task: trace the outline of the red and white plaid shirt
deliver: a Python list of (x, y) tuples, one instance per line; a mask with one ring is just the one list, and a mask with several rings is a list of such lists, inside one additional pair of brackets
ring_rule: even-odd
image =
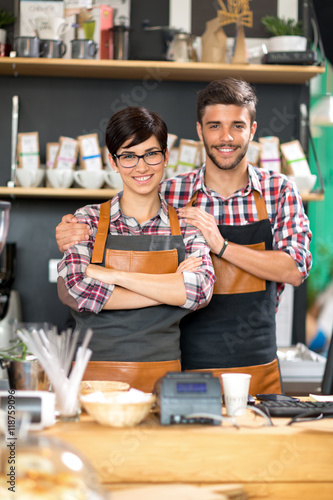
[[(167, 203), (175, 207), (184, 207), (194, 194), (198, 192), (196, 206), (213, 215), (218, 225), (244, 225), (258, 221), (258, 216), (252, 190), (257, 190), (263, 195), (266, 205), (268, 215), (271, 225), (273, 241), (273, 250), (279, 250), (288, 253), (295, 261), (304, 281), (308, 275), (312, 264), (312, 258), (309, 250), (309, 246), (312, 236), (301, 198), (295, 185), (287, 176), (255, 167), (248, 164), (248, 183), (244, 188), (239, 190), (226, 199), (216, 192), (206, 187), (204, 182), (205, 164), (200, 168), (164, 181), (161, 185), (160, 190)], [(279, 302), (280, 295), (284, 288), (284, 284), (278, 282), (277, 306)]]
[[(86, 269), (91, 260), (94, 242), (97, 230), (100, 212), (100, 204), (86, 206), (76, 211), (75, 216), (80, 223), (88, 224), (93, 231), (88, 241), (82, 241), (68, 249), (58, 265), (58, 275), (64, 279), (65, 285), (69, 293), (76, 301), (80, 311), (90, 311), (98, 314), (114, 290), (114, 285), (106, 284), (86, 276)], [(194, 310), (205, 305), (211, 298), (215, 280), (215, 276), (209, 249), (201, 233), (193, 226), (186, 224), (184, 219), (179, 218), (180, 227), (185, 246), (185, 259), (195, 252), (197, 256), (202, 256), (202, 264), (196, 272), (183, 272), (183, 279), (185, 284), (187, 300), (182, 308)], [(161, 207), (156, 216), (140, 225), (134, 217), (125, 216), (121, 211), (119, 201), (120, 197), (118, 193), (111, 201), (110, 234), (134, 236), (147, 235), (171, 235), (168, 208), (165, 201), (161, 196)]]

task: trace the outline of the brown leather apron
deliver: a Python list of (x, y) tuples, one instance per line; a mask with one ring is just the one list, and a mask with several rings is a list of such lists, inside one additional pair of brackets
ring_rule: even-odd
[[(208, 371), (214, 374), (212, 375), (219, 378), (224, 373), (245, 373), (251, 375), (249, 390), (250, 395), (276, 393), (281, 394), (281, 384), (279, 368), (277, 358), (271, 362), (261, 365), (248, 366), (244, 367), (238, 367), (222, 369), (216, 369), (188, 370), (193, 372), (198, 371), (203, 372)], [(222, 382), (220, 378), (222, 391), (223, 391)]]
[(90, 361), (84, 374), (83, 380), (108, 380), (126, 382), (132, 387), (145, 392), (152, 392), (155, 384), (157, 380), (165, 375), (169, 372), (177, 372), (181, 371), (181, 365), (179, 360), (170, 360), (172, 361), (148, 362), (126, 362)]
[[(179, 307), (160, 305), (155, 307), (114, 311), (103, 310), (98, 314), (72, 312), (78, 327), (91, 327), (94, 332), (90, 345), (93, 351), (92, 361), (89, 362), (84, 376), (84, 380), (112, 380), (123, 381), (140, 390), (151, 392), (157, 380), (169, 371), (180, 371), (180, 321), (189, 311)], [(145, 235), (141, 236), (109, 235), (111, 201), (101, 204), (99, 224), (95, 240), (92, 263), (103, 263), (106, 267), (126, 271), (157, 274), (174, 273), (185, 255), (185, 247), (181, 233), (177, 214), (174, 208), (169, 207), (169, 215), (171, 235)]]
[[(216, 278), (213, 298), (206, 308), (192, 313), (181, 321), (181, 337), (182, 367), (187, 371), (211, 371), (217, 375), (229, 372), (251, 373), (250, 393), (282, 393), (282, 387), (276, 351), (275, 322), (276, 283), (266, 281), (248, 273), (225, 260), (212, 255)], [(272, 246), (272, 233), (265, 202), (257, 191), (253, 191), (259, 221), (243, 226), (218, 225), (221, 234), (231, 242), (244, 245), (259, 250), (270, 250)], [(190, 200), (189, 205), (195, 204), (197, 193)]]

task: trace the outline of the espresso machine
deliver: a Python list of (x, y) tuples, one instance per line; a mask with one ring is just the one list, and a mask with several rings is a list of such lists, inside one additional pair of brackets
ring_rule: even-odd
[[(22, 321), (21, 304), (18, 292), (12, 288), (15, 277), (16, 251), (16, 243), (6, 243), (9, 225), (9, 215), (11, 204), (8, 202), (0, 201), (0, 351), (10, 347), (13, 334), (13, 326), (16, 321)], [(0, 368), (0, 379), (7, 376), (6, 371)]]

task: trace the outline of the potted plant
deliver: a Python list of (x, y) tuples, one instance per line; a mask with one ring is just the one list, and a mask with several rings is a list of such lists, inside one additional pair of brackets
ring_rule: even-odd
[(15, 340), (17, 341), (14, 341), (12, 346), (6, 349), (0, 350), (0, 364), (1, 364), (3, 360), (10, 361), (22, 361), (26, 360), (27, 354), (28, 354), (26, 345), (20, 340)]
[(14, 341), (12, 346), (7, 349), (0, 350), (0, 367), (7, 370), (10, 389), (21, 390), (48, 390), (50, 385), (49, 381), (45, 373), (36, 357), (28, 352), (27, 347), (21, 340), (18, 339)]
[(15, 17), (13, 13), (11, 12), (7, 12), (4, 10), (0, 9), (0, 44), (6, 44), (7, 32), (4, 28), (5, 27), (12, 25), (15, 21)]
[(301, 21), (297, 21), (294, 19), (286, 19), (275, 16), (266, 16), (261, 19), (261, 22), (268, 33), (272, 35), (272, 37), (268, 39), (267, 48), (268, 52), (287, 51), (302, 51), (306, 50), (307, 44), (307, 39), (303, 35), (303, 26)]

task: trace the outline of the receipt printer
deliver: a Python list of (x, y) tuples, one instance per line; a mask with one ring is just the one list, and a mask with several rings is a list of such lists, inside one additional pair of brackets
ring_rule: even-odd
[(55, 394), (51, 392), (43, 391), (17, 390), (12, 390), (8, 389), (7, 391), (0, 390), (0, 415), (3, 410), (5, 420), (8, 421), (8, 429), (11, 435), (19, 435), (19, 413), (26, 412), (29, 416), (29, 429), (34, 430), (41, 430), (55, 424)]
[(201, 423), (217, 425), (221, 424), (222, 401), (221, 400), (221, 387), (219, 378), (213, 377), (212, 373), (206, 372), (169, 372), (166, 376), (160, 379), (156, 393), (158, 402), (160, 406), (160, 418), (161, 424), (166, 425), (182, 423)]

